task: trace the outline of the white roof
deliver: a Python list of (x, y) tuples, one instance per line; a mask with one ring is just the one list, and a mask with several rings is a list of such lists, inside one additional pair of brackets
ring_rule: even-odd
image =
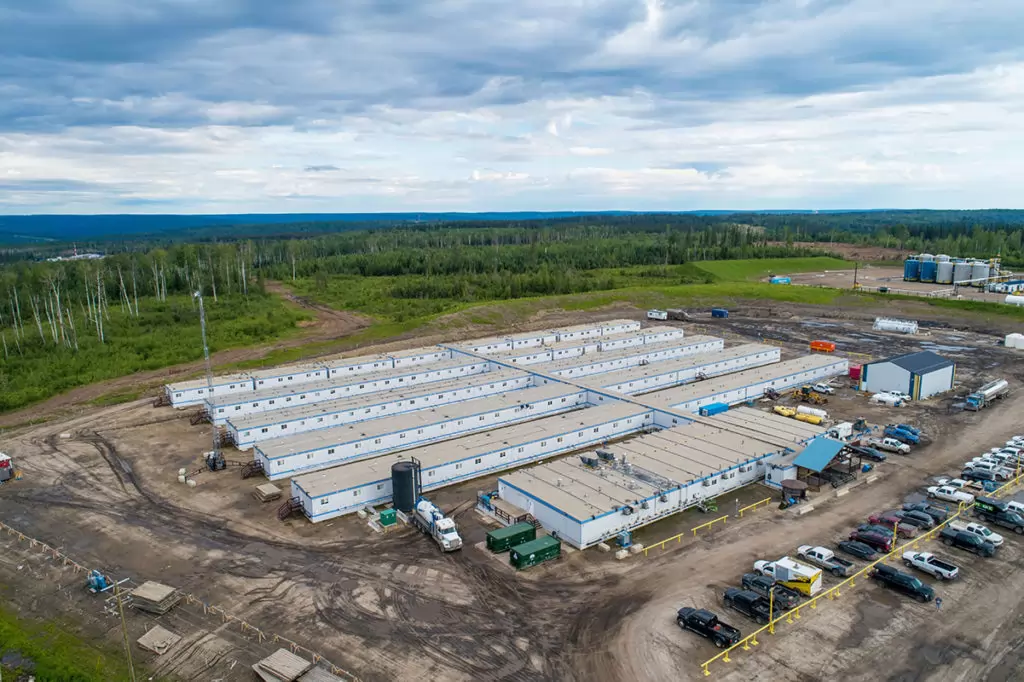
[(649, 409), (620, 402), (608, 405), (588, 408), (433, 444), (401, 452), (355, 462), (295, 477), (293, 481), (312, 498), (390, 478), (392, 464), (415, 457), (421, 464), (423, 471), (444, 464), (477, 457), (484, 454), (533, 442), (612, 421), (650, 413)]
[(359, 422), (309, 431), (294, 436), (265, 441), (256, 445), (257, 450), (266, 457), (272, 459), (331, 446), (404, 431), (422, 426), (488, 413), (512, 406), (546, 400), (557, 400), (563, 397), (581, 393), (584, 389), (554, 383), (536, 387), (513, 391), (497, 395), (487, 396)]
[(654, 377), (691, 368), (704, 366), (773, 350), (773, 347), (761, 344), (746, 344), (721, 350), (654, 361), (648, 365), (635, 366), (598, 375), (592, 378), (583, 377), (581, 383), (589, 381), (602, 387), (609, 387), (647, 377)]
[[(673, 339), (658, 343), (640, 345), (603, 351), (529, 366), (529, 370), (536, 370), (547, 374), (551, 374), (557, 371), (575, 367), (582, 367), (612, 360), (629, 358), (653, 353), (658, 351), (688, 347), (719, 340), (717, 337), (699, 335), (682, 338)], [(653, 363), (660, 363), (665, 360), (656, 359)]]
[(380, 380), (403, 378), (445, 369), (479, 364), (488, 360), (463, 356), (457, 359), (444, 360), (428, 365), (399, 368), (390, 368), (351, 376), (345, 375), (330, 379), (293, 384), (274, 385), (250, 393), (215, 396), (205, 402), (216, 407), (226, 406), (294, 395), (359, 384), (365, 384)]
[(488, 372), (424, 384), (415, 384), (385, 391), (361, 394), (339, 399), (323, 401), (286, 408), (227, 418), (228, 423), (237, 430), (242, 431), (299, 419), (328, 415), (336, 413), (369, 408), (379, 405), (406, 400), (415, 400), (423, 397), (476, 386), (507, 381), (513, 378), (527, 376), (525, 372), (509, 370), (499, 368)]
[(747, 370), (679, 387), (670, 388), (646, 394), (643, 398), (647, 401), (668, 406), (681, 404), (692, 400), (759, 383), (779, 379), (794, 374), (843, 362), (844, 359), (819, 355), (810, 355), (767, 366)]

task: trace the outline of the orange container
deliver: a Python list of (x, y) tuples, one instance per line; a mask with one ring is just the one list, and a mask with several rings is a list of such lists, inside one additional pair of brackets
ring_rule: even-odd
[(834, 342), (822, 340), (815, 340), (810, 342), (810, 350), (830, 353), (836, 351), (836, 345)]

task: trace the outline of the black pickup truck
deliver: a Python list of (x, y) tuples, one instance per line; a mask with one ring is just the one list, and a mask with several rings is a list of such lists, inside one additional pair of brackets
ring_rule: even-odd
[(710, 611), (688, 607), (678, 609), (677, 616), (677, 623), (682, 629), (691, 631), (705, 638), (709, 639), (719, 648), (727, 648), (737, 643), (742, 636), (738, 629), (718, 620), (717, 616)]
[(939, 539), (946, 545), (966, 550), (983, 557), (993, 557), (997, 549), (991, 542), (984, 540), (978, 536), (971, 533), (960, 531), (947, 527), (940, 532)]
[(908, 595), (920, 602), (927, 602), (934, 599), (934, 590), (919, 579), (913, 576), (881, 563), (878, 563), (869, 576), (887, 588), (894, 589)]
[(759, 624), (764, 625), (769, 622), (771, 614), (771, 607), (769, 601), (754, 592), (737, 588), (728, 588), (724, 594), (723, 601), (724, 605), (752, 619)]
[(747, 573), (742, 576), (741, 583), (743, 589), (751, 591), (766, 599), (771, 599), (770, 595), (774, 594), (774, 609), (782, 611), (787, 611), (799, 605), (801, 600), (799, 593), (783, 585), (776, 583), (771, 577), (753, 573)]

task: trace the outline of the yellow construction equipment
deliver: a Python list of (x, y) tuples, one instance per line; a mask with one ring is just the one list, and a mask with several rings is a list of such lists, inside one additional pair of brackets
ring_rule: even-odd
[(792, 393), (793, 397), (802, 402), (814, 404), (825, 404), (828, 402), (827, 398), (816, 392), (809, 385), (805, 385)]
[(795, 408), (784, 406), (779, 405), (774, 407), (773, 410), (775, 413), (785, 417), (794, 417), (797, 413)]

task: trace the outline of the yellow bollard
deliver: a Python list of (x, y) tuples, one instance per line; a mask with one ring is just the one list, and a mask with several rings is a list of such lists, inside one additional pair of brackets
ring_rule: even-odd
[(817, 598), (813, 600), (809, 604), (811, 609), (816, 609), (817, 607)]
[(794, 617), (798, 620), (801, 618), (799, 608), (796, 608), (794, 612)]
[(786, 619), (787, 624), (793, 624), (792, 612), (791, 614), (791, 611), (788, 615), (787, 613), (787, 621)]
[(747, 640), (744, 640), (743, 645), (743, 647), (742, 647), (744, 651), (749, 651), (750, 649)]
[(756, 638), (756, 635), (752, 635), (750, 639), (750, 643), (754, 646), (758, 646), (758, 642)]
[(706, 664), (702, 664), (702, 667), (704, 676), (710, 676), (711, 673), (709, 672), (708, 665)]
[(722, 660), (727, 663), (731, 661), (727, 650), (724, 655)]

